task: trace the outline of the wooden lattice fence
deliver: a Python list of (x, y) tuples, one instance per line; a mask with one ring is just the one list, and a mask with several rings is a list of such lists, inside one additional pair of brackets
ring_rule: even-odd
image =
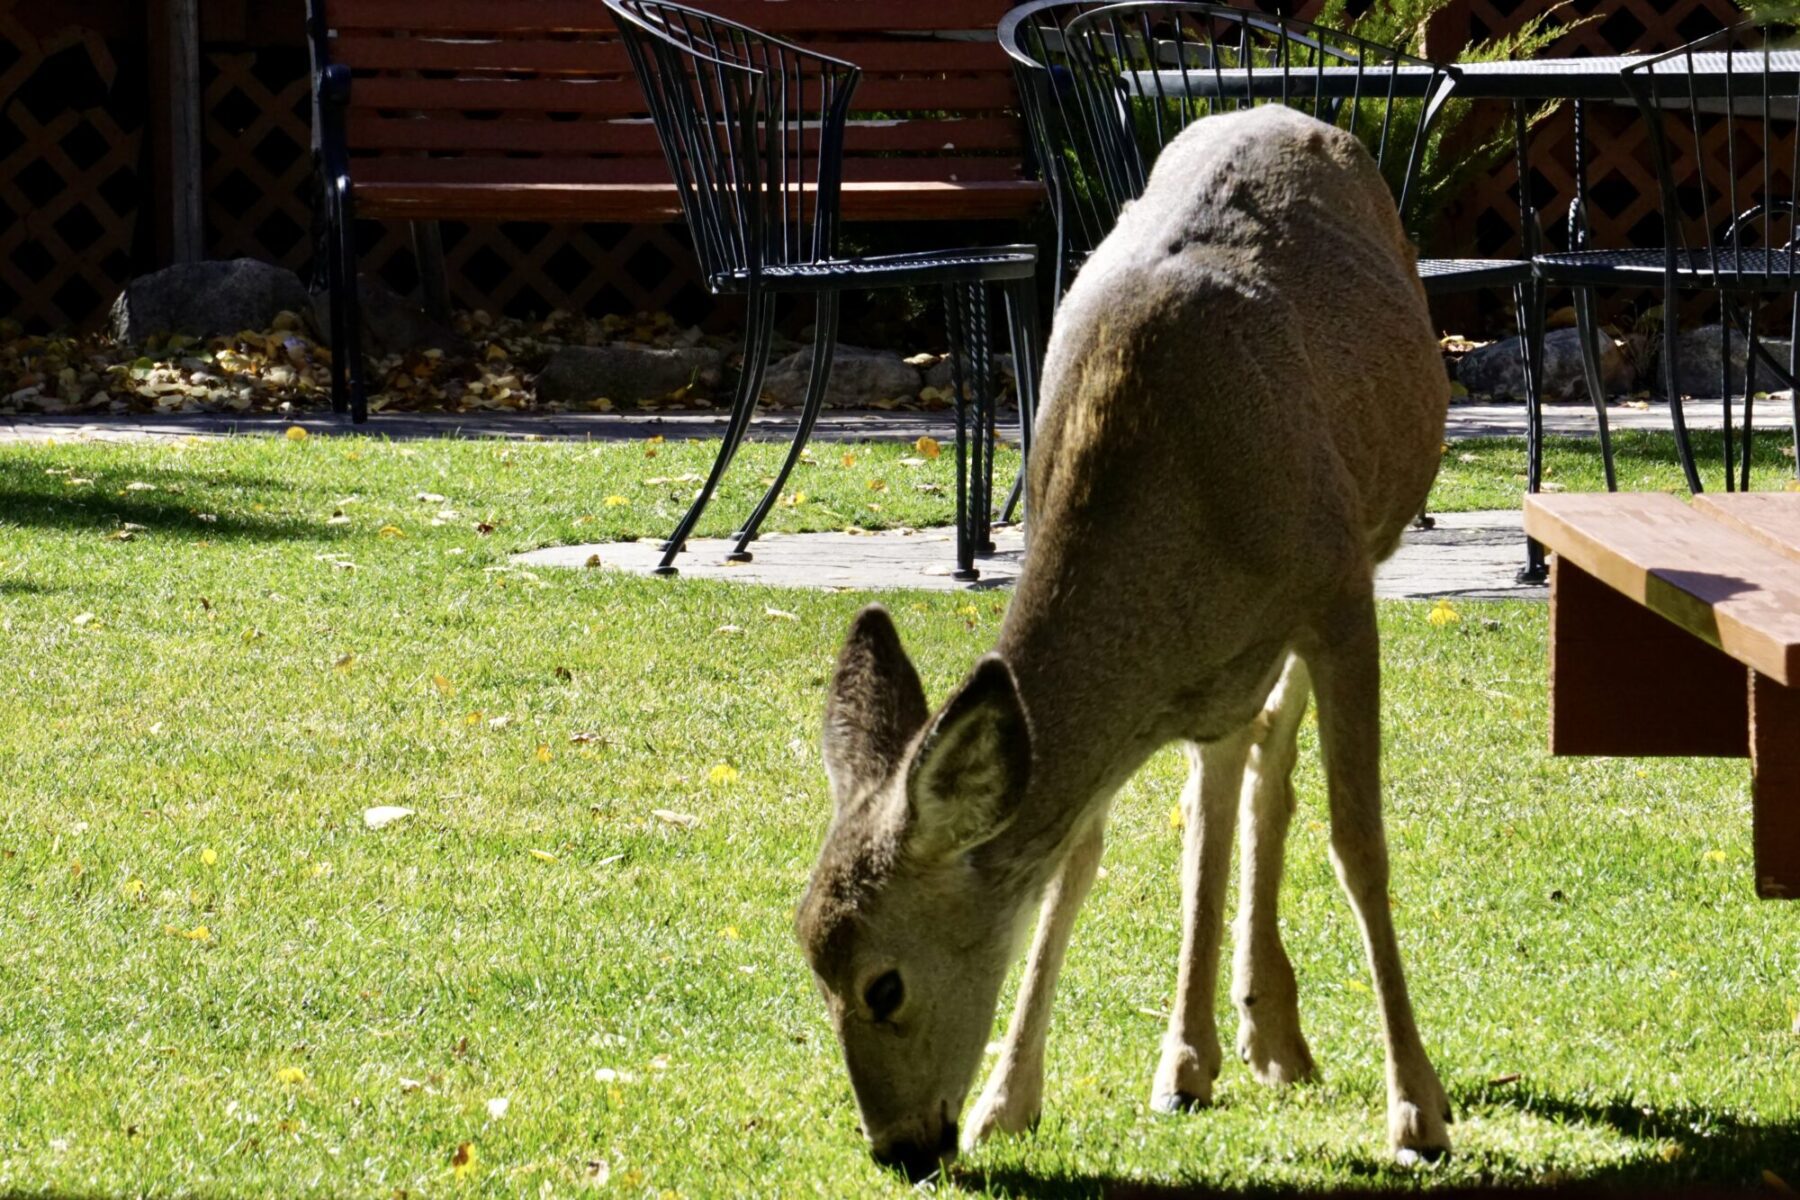
[(70, 25), (49, 28), (14, 4), (0, 0), (0, 315), (41, 327), (65, 326), (86, 320), (109, 304), (133, 269), (132, 246), (138, 230), (143, 101), (133, 73), (120, 67), (123, 47), (96, 28)]

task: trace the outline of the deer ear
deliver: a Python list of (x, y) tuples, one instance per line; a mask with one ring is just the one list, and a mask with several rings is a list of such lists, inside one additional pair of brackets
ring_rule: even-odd
[(885, 780), (902, 758), (915, 733), (924, 725), (928, 715), (922, 686), (886, 610), (876, 604), (860, 610), (852, 624), (838, 659), (826, 707), (823, 736), (824, 759), (835, 803), (840, 806), (851, 796)]
[(1032, 735), (1011, 669), (998, 655), (988, 654), (934, 721), (913, 759), (907, 781), (909, 816), (906, 838), (907, 852), (921, 858), (945, 858), (968, 851), (998, 835), (1013, 820), (1029, 779)]

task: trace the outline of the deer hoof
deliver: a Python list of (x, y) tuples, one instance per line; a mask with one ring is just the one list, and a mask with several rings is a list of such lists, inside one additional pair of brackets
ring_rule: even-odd
[(1191, 1114), (1210, 1106), (1210, 1099), (1199, 1096), (1182, 1090), (1155, 1095), (1152, 1100), (1152, 1108), (1157, 1112), (1170, 1115)]

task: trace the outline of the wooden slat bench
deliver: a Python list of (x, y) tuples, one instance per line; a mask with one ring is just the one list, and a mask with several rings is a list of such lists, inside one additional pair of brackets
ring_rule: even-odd
[[(678, 219), (680, 208), (640, 90), (607, 11), (597, 0), (312, 0), (315, 54), (352, 72), (346, 133), (357, 215), (415, 220), (447, 218), (584, 222), (652, 222)], [(1009, 62), (993, 37), (1007, 0), (967, 0), (951, 8), (912, 0), (708, 0), (709, 11), (857, 63), (865, 72), (853, 100), (846, 146), (842, 215), (847, 221), (1021, 217), (1038, 203), (1043, 191), (1022, 166), (1024, 138)]]
[(1568, 494), (1528, 496), (1525, 507), (1525, 531), (1552, 551), (1550, 665), (1551, 753), (1562, 755), (1750, 757), (1753, 768), (1753, 836), (1757, 893), (1765, 898), (1800, 898), (1800, 493), (1739, 493), (1696, 496), (1691, 506), (1664, 494)]

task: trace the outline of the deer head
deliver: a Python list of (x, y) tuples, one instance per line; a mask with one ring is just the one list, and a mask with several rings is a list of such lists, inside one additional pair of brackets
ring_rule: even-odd
[(989, 1038), (999, 992), (1016, 943), (1022, 902), (1001, 896), (1003, 864), (982, 853), (1012, 821), (1025, 790), (1031, 757), (1029, 729), (1012, 672), (998, 655), (987, 655), (935, 717), (929, 716), (921, 683), (886, 612), (875, 605), (858, 613), (841, 652), (826, 709), (823, 750), (836, 812), (798, 914), (797, 932), (841, 1045), (874, 1158), (917, 1177), (955, 1154), (958, 1115)]

